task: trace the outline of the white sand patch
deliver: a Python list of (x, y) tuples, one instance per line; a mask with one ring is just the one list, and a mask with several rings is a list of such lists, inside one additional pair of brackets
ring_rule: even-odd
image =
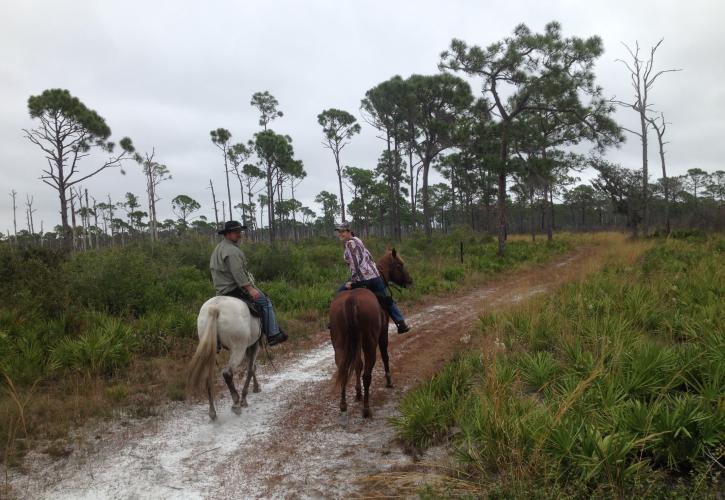
[(249, 407), (243, 409), (240, 417), (230, 411), (231, 401), (228, 396), (218, 402), (218, 419), (214, 423), (208, 418), (208, 404), (197, 404), (180, 407), (161, 422), (159, 426), (144, 435), (130, 439), (119, 447), (106, 449), (93, 458), (73, 457), (50, 478), (47, 469), (33, 470), (28, 475), (15, 477), (12, 483), (16, 494), (22, 498), (83, 499), (129, 499), (152, 498), (184, 499), (207, 498), (215, 476), (215, 470), (219, 464), (229, 464), (233, 456), (243, 455), (253, 441), (263, 441), (275, 427), (276, 420), (287, 411), (288, 402), (303, 385), (329, 378), (334, 367), (333, 348), (329, 345), (324, 345), (308, 352), (287, 364), (278, 372), (268, 377), (259, 369), (262, 393), (248, 395)]

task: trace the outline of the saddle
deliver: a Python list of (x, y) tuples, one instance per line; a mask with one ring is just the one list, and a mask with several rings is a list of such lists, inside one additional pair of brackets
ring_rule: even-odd
[(233, 297), (239, 299), (247, 305), (252, 316), (262, 318), (263, 316), (260, 306), (254, 302), (248, 294), (243, 290), (238, 288), (227, 294), (227, 296)]
[[(226, 295), (240, 300), (247, 305), (251, 315), (254, 317), (259, 318), (262, 333), (266, 332), (266, 322), (260, 306), (254, 302), (248, 294), (244, 290), (237, 288)], [(228, 348), (222, 344), (218, 334), (217, 336), (217, 352), (223, 347)]]
[(366, 286), (360, 286), (356, 288), (363, 288), (367, 289), (373, 293), (378, 301), (381, 307), (390, 314), (390, 308), (394, 302), (393, 297), (385, 292), (385, 291), (381, 293), (377, 293), (372, 290)]

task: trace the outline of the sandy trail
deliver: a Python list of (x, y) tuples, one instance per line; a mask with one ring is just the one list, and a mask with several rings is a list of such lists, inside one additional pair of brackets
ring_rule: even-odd
[(390, 354), (395, 389), (385, 389), (380, 360), (376, 365), (371, 391), (373, 419), (363, 420), (360, 415), (361, 405), (348, 395), (350, 423), (346, 430), (337, 425), (338, 397), (330, 385), (335, 363), (327, 331), (318, 333), (311, 348), (276, 362), (278, 372), (268, 365), (258, 370), (262, 393), (248, 395), (249, 405), (238, 417), (230, 411), (231, 401), (225, 388), (219, 391), (218, 421), (209, 421), (206, 404), (171, 403), (160, 417), (92, 430), (82, 430), (88, 444), (65, 459), (54, 461), (36, 451), (29, 456), (26, 474), (14, 474), (10, 479), (14, 494), (21, 498), (116, 499), (158, 498), (330, 498), (355, 495), (360, 489), (359, 478), (412, 464), (413, 459), (397, 445), (388, 418), (396, 414), (398, 401), (406, 391), (432, 374), (457, 351), (462, 349), (481, 312), (501, 309), (548, 290), (586, 269), (589, 249), (582, 249), (544, 265), (499, 276), (487, 285), (418, 307), (408, 318), (415, 331), (399, 337), (391, 329)]

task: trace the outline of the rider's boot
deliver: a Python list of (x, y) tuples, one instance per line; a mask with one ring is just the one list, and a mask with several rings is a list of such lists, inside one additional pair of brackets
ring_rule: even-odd
[(286, 333), (285, 333), (280, 329), (279, 333), (275, 335), (268, 337), (267, 342), (269, 346), (273, 346), (279, 344), (288, 340), (288, 337)]
[(406, 324), (405, 320), (403, 320), (399, 322), (396, 322), (397, 330), (397, 334), (401, 334), (405, 333), (411, 330), (410, 326)]

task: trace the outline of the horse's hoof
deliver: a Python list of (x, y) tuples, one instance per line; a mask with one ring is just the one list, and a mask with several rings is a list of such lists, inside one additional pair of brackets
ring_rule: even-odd
[(254, 387), (253, 388), (253, 393), (260, 393), (261, 391), (261, 387), (257, 386), (256, 386)]
[(362, 412), (363, 419), (364, 418), (370, 418), (372, 417), (372, 413), (370, 409), (368, 408), (364, 408)]
[(361, 401), (362, 399), (362, 394), (356, 394), (355, 399), (357, 401)]
[(245, 399), (241, 401), (240, 406), (241, 407), (247, 407), (248, 405), (247, 401), (245, 400), (247, 399)]
[(241, 415), (242, 411), (242, 410), (241, 406), (235, 405), (234, 404), (231, 408), (234, 414), (235, 413), (237, 415)]
[(394, 388), (394, 386), (392, 382), (388, 382), (387, 384), (386, 382), (386, 388)]
[(215, 421), (217, 419), (217, 415), (215, 411), (210, 411), (209, 414), (210, 419), (213, 421)]
[(348, 427), (349, 421), (347, 412), (341, 412), (341, 413), (338, 419), (339, 423), (341, 427), (346, 428)]
[(394, 386), (392, 382), (392, 379), (390, 375), (386, 375), (386, 388), (393, 388)]

